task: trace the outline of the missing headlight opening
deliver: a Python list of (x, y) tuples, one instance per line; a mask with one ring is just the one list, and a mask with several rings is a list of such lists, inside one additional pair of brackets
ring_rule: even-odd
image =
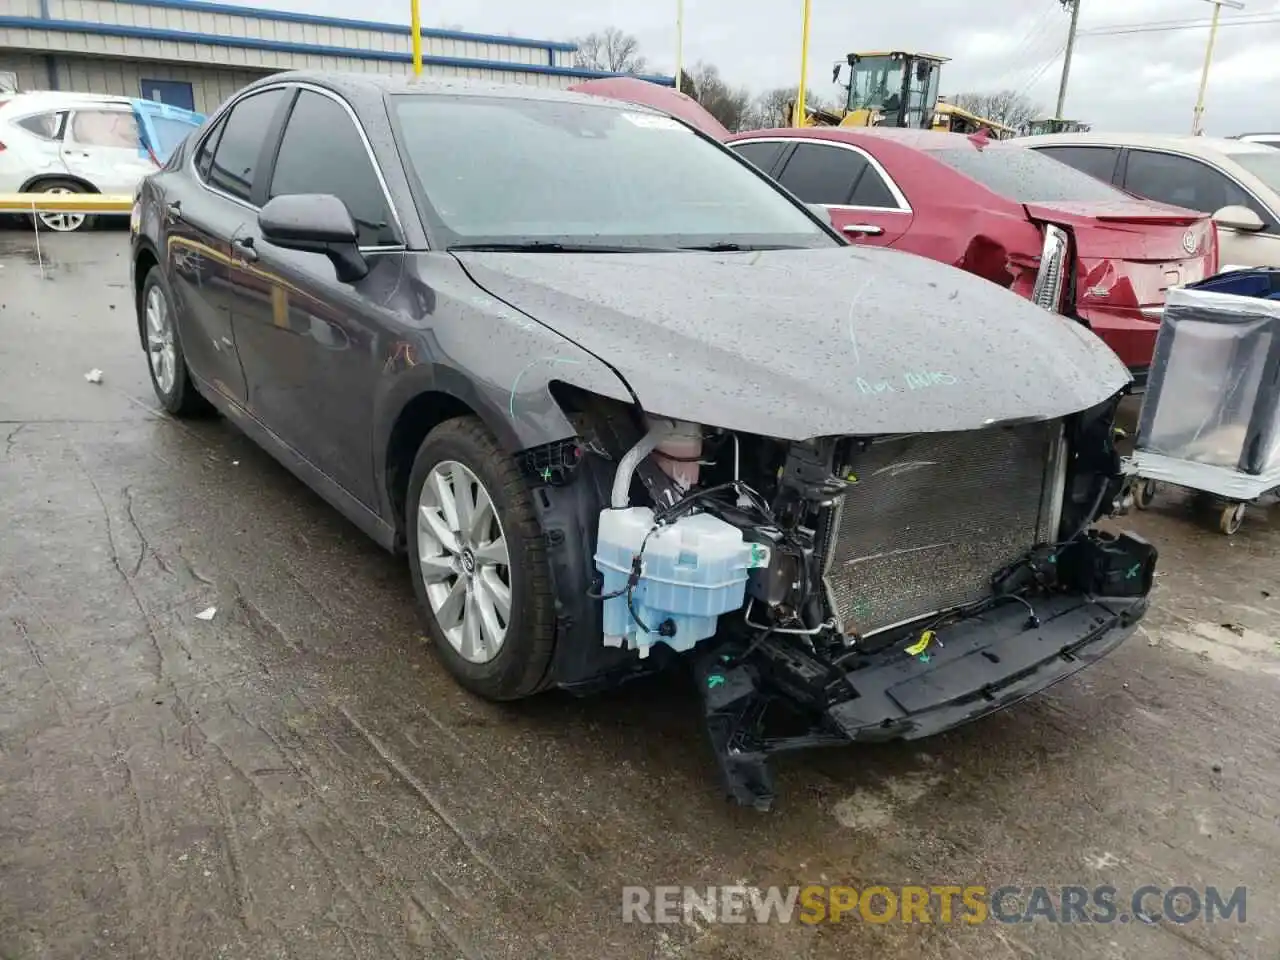
[[(1100, 658), (1122, 642), (1145, 612), (1157, 551), (1137, 536), (1095, 530), (1095, 521), (1122, 508), (1123, 481), (1113, 439), (1117, 398), (1072, 416), (958, 432), (780, 441), (716, 428), (617, 410), (584, 418), (584, 435), (574, 449), (603, 469), (610, 491), (598, 510), (590, 600), (599, 604), (600, 643), (645, 671), (682, 658), (691, 667), (705, 705), (706, 723), (729, 797), (764, 810), (775, 799), (768, 758), (777, 752), (830, 744), (925, 737), (1022, 699)], [(611, 422), (602, 432), (585, 424)]]

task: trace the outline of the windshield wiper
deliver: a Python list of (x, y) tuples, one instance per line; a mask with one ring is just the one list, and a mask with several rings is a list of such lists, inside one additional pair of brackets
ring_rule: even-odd
[(750, 244), (741, 244), (727, 241), (711, 243), (703, 245), (691, 245), (678, 247), (680, 250), (689, 251), (718, 252), (732, 252), (793, 249), (802, 249), (791, 245), (767, 244), (756, 245)]
[(492, 242), (455, 244), (446, 248), (452, 252), (464, 251), (477, 252), (523, 252), (546, 253), (638, 253), (671, 252), (672, 248), (636, 246), (617, 246), (584, 244), (543, 241), (529, 241), (525, 242)]

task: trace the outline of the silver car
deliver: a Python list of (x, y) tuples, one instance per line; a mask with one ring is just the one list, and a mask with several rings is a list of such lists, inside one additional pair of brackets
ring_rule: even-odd
[(1222, 267), (1280, 265), (1280, 151), (1263, 143), (1236, 139), (1143, 134), (1079, 133), (1024, 137), (1019, 142), (1135, 194), (1154, 200), (1210, 214), (1217, 223)]

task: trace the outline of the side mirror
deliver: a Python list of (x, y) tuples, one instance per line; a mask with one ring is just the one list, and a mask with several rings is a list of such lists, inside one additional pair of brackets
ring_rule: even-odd
[(269, 201), (259, 213), (258, 222), (263, 240), (280, 248), (323, 254), (332, 262), (340, 282), (351, 283), (364, 278), (369, 273), (368, 266), (358, 248), (358, 229), (344, 203), (337, 196), (321, 194), (295, 194), (279, 196)]
[(1258, 214), (1248, 207), (1241, 205), (1230, 205), (1220, 209), (1213, 214), (1212, 219), (1218, 226), (1248, 232), (1256, 232), (1264, 229), (1264, 224)]

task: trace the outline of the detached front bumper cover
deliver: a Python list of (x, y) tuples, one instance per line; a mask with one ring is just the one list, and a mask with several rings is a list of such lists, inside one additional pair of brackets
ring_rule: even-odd
[[(1039, 627), (1030, 627), (1026, 605), (1012, 601), (938, 631), (928, 659), (896, 650), (870, 666), (835, 673), (793, 646), (769, 638), (747, 651), (713, 650), (698, 662), (697, 681), (703, 697), (709, 734), (729, 796), (741, 804), (767, 811), (772, 805), (775, 790), (767, 759), (773, 754), (812, 747), (928, 737), (982, 717), (1036, 694), (1106, 656), (1132, 634), (1148, 607), (1147, 596), (1097, 599), (1077, 594), (1041, 598), (1034, 604)], [(779, 703), (793, 705), (807, 701), (814, 704), (809, 732), (771, 738), (766, 731), (770, 706)], [(841, 695), (831, 696), (833, 680)]]

